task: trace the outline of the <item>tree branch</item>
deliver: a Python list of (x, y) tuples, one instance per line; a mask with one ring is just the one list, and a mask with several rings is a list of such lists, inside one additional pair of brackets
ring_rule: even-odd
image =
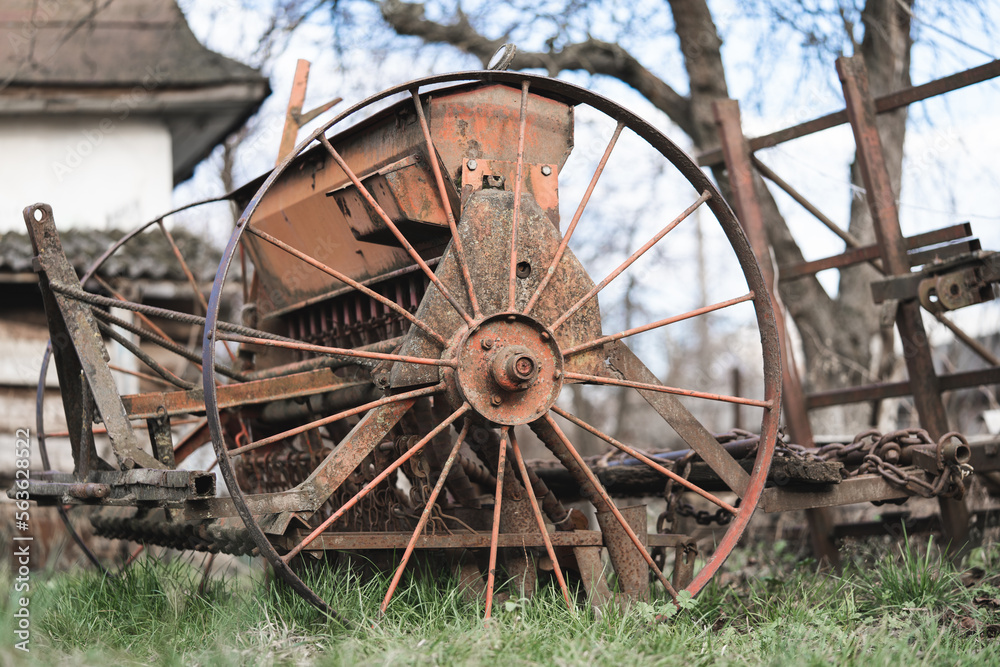
[[(613, 77), (632, 87), (663, 112), (689, 136), (695, 136), (695, 126), (691, 114), (691, 103), (645, 67), (625, 49), (618, 44), (601, 41), (591, 37), (584, 41), (567, 45), (560, 49), (547, 52), (518, 52), (511, 66), (514, 69), (545, 69), (551, 77), (565, 70), (579, 70)], [(485, 65), (498, 48), (504, 44), (504, 39), (491, 39), (479, 33), (464, 14), (459, 11), (451, 24), (444, 24), (426, 19), (424, 5), (393, 0), (379, 2), (382, 15), (391, 28), (399, 34), (419, 37), (426, 42), (449, 44), (475, 56)]]

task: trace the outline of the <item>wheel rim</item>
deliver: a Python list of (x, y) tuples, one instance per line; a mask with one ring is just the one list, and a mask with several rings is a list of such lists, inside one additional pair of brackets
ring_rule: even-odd
[[(742, 534), (763, 492), (777, 431), (780, 395), (780, 363), (774, 318), (767, 292), (750, 248), (731, 210), (702, 171), (674, 144), (645, 121), (603, 97), (561, 81), (510, 72), (465, 72), (417, 80), (388, 90), (352, 107), (313, 132), (266, 178), (242, 214), (220, 264), (209, 303), (204, 340), (204, 385), (208, 419), (220, 464), (235, 505), (262, 554), (297, 592), (321, 609), (333, 611), (289, 566), (289, 560), (351, 508), (339, 508), (310, 533), (310, 537), (282, 555), (270, 541), (248, 506), (221, 434), (214, 368), (216, 341), (241, 339), (219, 332), (219, 300), (237, 246), (249, 232), (281, 248), (282, 240), (264, 237), (250, 223), (260, 203), (295, 158), (317, 141), (345, 171), (360, 191), (366, 191), (326, 137), (328, 129), (369, 105), (406, 91), (419, 100), (421, 90), (444, 83), (471, 82), (512, 84), (521, 87), (520, 136), (515, 139), (519, 147), (511, 221), (520, 221), (525, 115), (529, 90), (565, 98), (588, 106), (617, 122), (618, 127), (592, 180), (588, 197), (623, 127), (654, 149), (702, 196), (646, 246), (651, 247), (704, 202), (719, 223), (737, 259), (750, 293), (713, 306), (704, 313), (751, 300), (759, 333), (763, 368), (763, 399), (750, 399), (676, 388), (664, 388), (641, 362), (632, 360), (617, 338), (595, 343), (616, 349), (626, 370), (622, 377), (597, 376), (576, 370), (563, 373), (561, 359), (594, 349), (596, 336), (562, 345), (550, 333), (548, 347), (516, 349), (503, 360), (478, 354), (479, 332), (491, 325), (503, 329), (502, 321), (541, 333), (560, 327), (590, 303), (586, 296), (578, 298), (557, 320), (545, 322), (526, 315), (545, 297), (548, 284), (543, 277), (534, 296), (517, 290), (518, 223), (511, 223), (511, 242), (505, 258), (510, 278), (507, 304), (498, 310), (482, 310), (468, 251), (470, 238), (452, 216), (450, 244), (435, 272), (422, 265), (439, 310), (447, 307), (455, 324), (443, 327), (426, 313), (435, 311), (426, 295), (401, 352), (382, 357), (398, 366), (437, 368), (438, 382), (416, 391), (401, 391), (363, 406), (362, 415), (382, 411), (406, 413), (417, 399), (432, 395), (444, 398), (452, 406), (449, 414), (401, 455), (407, 457), (453, 425), (464, 424), (446, 462), (437, 470), (444, 481), (474, 419), (500, 430), (496, 464), (496, 491), (487, 598), (487, 616), (491, 599), (508, 448), (523, 482), (528, 475), (512, 426), (532, 422), (544, 442), (566, 464), (591, 481), (596, 505), (606, 504), (638, 552), (638, 539), (596, 478), (587, 475), (587, 468), (552, 414), (572, 421), (573, 415), (554, 403), (564, 381), (632, 388), (652, 404), (675, 429), (685, 415), (675, 400), (661, 397), (678, 395), (748, 404), (762, 409), (760, 445), (748, 476), (722, 448), (703, 441), (707, 430), (699, 423), (695, 436), (683, 436), (742, 497), (738, 509), (705, 492), (714, 503), (732, 509), (733, 517), (714, 554), (685, 589), (696, 595), (719, 569)], [(520, 376), (515, 370), (518, 360), (525, 360), (525, 375), (533, 375), (533, 365), (560, 373), (544, 387), (543, 396), (524, 401), (536, 409), (506, 414), (493, 401), (502, 388), (499, 406), (516, 393)], [(384, 611), (434, 502), (428, 501), (382, 607)], [(304, 345), (302, 341), (278, 341), (244, 337), (242, 343), (276, 345), (331, 354), (336, 348)], [(286, 251), (334, 276), (322, 262), (284, 243)], [(543, 520), (530, 484), (523, 484), (540, 528)], [(553, 252), (553, 268), (572, 255), (563, 244)], [(451, 278), (446, 284), (439, 278), (446, 256), (452, 258)], [(431, 159), (441, 200), (446, 199), (437, 161)], [(671, 586), (647, 556), (647, 563), (667, 590), (673, 594)], [(512, 329), (498, 335), (509, 341), (525, 335)], [(600, 437), (616, 448), (623, 444), (591, 427)], [(421, 107), (416, 105), (426, 137), (431, 140)], [(252, 443), (264, 446), (282, 439), (277, 437)], [(556, 560), (551, 545), (541, 530), (549, 555)], [(644, 331), (666, 325), (663, 321), (651, 323)], [(693, 310), (676, 319), (701, 315)], [(562, 585), (562, 576), (557, 561), (555, 569)], [(414, 262), (423, 262), (414, 250)], [(396, 234), (404, 246), (404, 235)]]

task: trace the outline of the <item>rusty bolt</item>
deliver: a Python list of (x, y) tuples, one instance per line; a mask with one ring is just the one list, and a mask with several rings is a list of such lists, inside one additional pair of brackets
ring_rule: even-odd
[(542, 165), (541, 170), (542, 175), (547, 176), (551, 175), (552, 171), (551, 167), (547, 165)]
[(481, 340), (481, 345), (482, 349), (487, 350), (491, 349), (494, 343), (492, 339), (485, 338)]
[(561, 379), (563, 375), (562, 371), (557, 369), (554, 373), (554, 379), (557, 380)]
[(540, 331), (540, 336), (543, 341), (545, 341), (549, 340), (550, 336), (546, 331)]
[(514, 374), (519, 378), (523, 380), (530, 379), (534, 372), (536, 366), (535, 362), (530, 356), (524, 355), (520, 355), (515, 358), (513, 366)]
[(539, 365), (529, 349), (522, 346), (509, 346), (494, 355), (491, 366), (491, 373), (494, 381), (503, 389), (513, 392), (526, 390), (538, 375)]
[(491, 397), (491, 403), (493, 406), (497, 406), (501, 405), (502, 401), (502, 397), (498, 394), (493, 394)]
[(467, 166), (470, 171), (474, 171), (477, 169), (478, 165), (477, 161), (474, 159), (469, 159), (467, 163)]

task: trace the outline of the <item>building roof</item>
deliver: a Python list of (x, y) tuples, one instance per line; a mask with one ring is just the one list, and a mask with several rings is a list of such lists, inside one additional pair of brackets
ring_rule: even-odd
[(172, 132), (175, 183), (189, 178), (194, 168), (212, 149), (253, 114), (271, 91), (266, 78), (260, 72), (210, 50), (196, 40), (175, 0), (4, 0), (0, 8), (0, 115), (105, 114), (118, 118), (124, 113), (162, 118)]
[[(101, 267), (100, 275), (108, 279), (120, 277), (132, 280), (163, 280), (181, 283), (187, 279), (166, 238), (154, 227), (123, 244)], [(64, 252), (78, 274), (82, 275), (103, 252), (124, 236), (125, 232), (120, 230), (88, 230), (69, 229), (60, 231), (59, 236)], [(182, 228), (175, 228), (170, 232), (196, 279), (203, 282), (213, 280), (222, 254), (220, 250), (204, 239)], [(8, 232), (0, 235), (0, 282), (26, 282), (23, 278), (33, 274), (32, 261), (34, 255), (27, 232)]]

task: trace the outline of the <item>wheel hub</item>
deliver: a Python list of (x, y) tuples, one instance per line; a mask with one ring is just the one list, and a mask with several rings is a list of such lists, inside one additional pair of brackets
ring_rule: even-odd
[(484, 418), (499, 425), (512, 425), (528, 423), (544, 415), (558, 397), (563, 382), (563, 359), (552, 334), (539, 322), (522, 314), (508, 313), (488, 317), (474, 324), (461, 336), (454, 353), (458, 363), (453, 382), (456, 393)]

